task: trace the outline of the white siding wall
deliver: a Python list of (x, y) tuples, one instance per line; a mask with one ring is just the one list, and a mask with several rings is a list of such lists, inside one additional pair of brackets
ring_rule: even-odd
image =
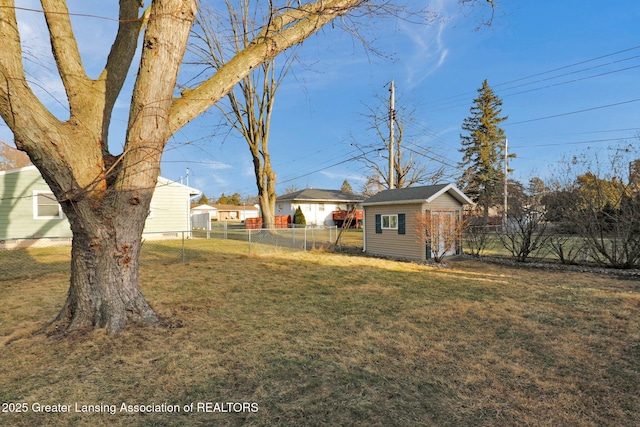
[(153, 196), (151, 204), (151, 212), (145, 223), (144, 233), (149, 233), (183, 231), (188, 231), (190, 228), (190, 202), (189, 193), (186, 187), (177, 183), (165, 181), (159, 181)]
[(17, 171), (0, 173), (0, 239), (24, 238), (33, 237), (71, 237), (71, 231), (67, 218), (63, 215), (61, 219), (34, 219), (34, 191), (50, 192), (51, 191), (35, 167), (30, 167)]
[(331, 226), (335, 226), (332, 213), (335, 210), (345, 210), (353, 204), (331, 202), (299, 201), (292, 201), (276, 202), (276, 216), (286, 215), (290, 215), (292, 219), (298, 206), (300, 206), (305, 217), (306, 223), (308, 225)]
[[(34, 219), (34, 191), (51, 191), (36, 167), (28, 167), (16, 171), (0, 173), (0, 229), (0, 239), (14, 239), (36, 237), (68, 237), (72, 235), (68, 221), (64, 214), (62, 219)], [(145, 232), (156, 232), (181, 231), (189, 229), (189, 191), (187, 187), (161, 178), (152, 199), (151, 206), (152, 211), (145, 224)]]

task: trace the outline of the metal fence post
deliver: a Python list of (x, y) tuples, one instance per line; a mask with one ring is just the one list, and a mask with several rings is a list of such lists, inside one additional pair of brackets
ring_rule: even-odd
[(304, 230), (304, 245), (303, 250), (306, 251), (307, 247), (307, 228), (305, 225)]
[(248, 231), (248, 246), (249, 256), (251, 253), (251, 228), (250, 228), (246, 231)]
[(182, 235), (182, 263), (185, 263), (185, 233), (183, 230)]

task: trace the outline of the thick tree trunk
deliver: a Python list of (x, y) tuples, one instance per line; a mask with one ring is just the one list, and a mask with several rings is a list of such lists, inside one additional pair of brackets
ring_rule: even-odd
[(269, 195), (263, 192), (259, 194), (259, 202), (262, 214), (262, 220), (263, 228), (275, 228), (275, 197), (269, 197)]
[(159, 319), (141, 293), (138, 271), (142, 232), (152, 192), (148, 190), (115, 195), (111, 209), (91, 210), (82, 203), (62, 204), (70, 222), (73, 234), (70, 288), (64, 306), (50, 328), (54, 331), (70, 331), (87, 328), (105, 328), (108, 334), (118, 334), (128, 322), (150, 324), (156, 324)]
[[(143, 17), (137, 15), (143, 3), (137, 0), (120, 0), (118, 32), (108, 57), (106, 67), (97, 79), (90, 79), (82, 65), (82, 60), (71, 25), (70, 14), (64, 1), (41, 0), (49, 32), (52, 51), (69, 103), (69, 119), (64, 122), (50, 112), (31, 89), (23, 65), (22, 48), (14, 0), (0, 0), (0, 37), (4, 45), (0, 52), (0, 116), (14, 133), (17, 148), (27, 152), (58, 200), (70, 222), (73, 235), (70, 288), (65, 305), (51, 327), (62, 331), (103, 327), (110, 333), (117, 334), (130, 320), (153, 324), (159, 320), (140, 292), (138, 269), (142, 232), (159, 172), (161, 156), (168, 138), (187, 123), (208, 109), (254, 68), (290, 47), (299, 43), (336, 17), (365, 4), (362, 0), (328, 0), (313, 2), (296, 9), (286, 9), (268, 23), (258, 37), (205, 81), (178, 98), (174, 98), (177, 76), (197, 7), (197, 0), (152, 0)], [(138, 72), (132, 94), (127, 131), (122, 153), (116, 157), (110, 154), (107, 138), (112, 109), (121, 91), (143, 28), (144, 34)], [(268, 187), (273, 212), (274, 188)]]
[(257, 142), (249, 138), (248, 140), (253, 162), (258, 192), (258, 198), (261, 210), (262, 222), (263, 229), (275, 228), (275, 204), (276, 196), (275, 192), (276, 178), (276, 174), (273, 170), (267, 146), (267, 137), (264, 137)]

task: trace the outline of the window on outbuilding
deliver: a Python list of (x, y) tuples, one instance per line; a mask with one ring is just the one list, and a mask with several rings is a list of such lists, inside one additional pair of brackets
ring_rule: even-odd
[(398, 215), (394, 214), (392, 215), (382, 215), (382, 229), (398, 229)]
[(397, 234), (406, 234), (406, 214), (375, 214), (375, 230), (376, 234), (381, 234), (385, 229), (390, 230), (397, 230)]

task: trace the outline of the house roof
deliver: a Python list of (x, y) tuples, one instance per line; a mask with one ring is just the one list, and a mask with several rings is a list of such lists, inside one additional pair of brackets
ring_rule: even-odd
[(253, 205), (249, 204), (241, 205), (217, 204), (213, 204), (215, 205), (209, 205), (211, 206), (219, 211), (250, 211), (259, 210), (258, 208)]
[(201, 205), (194, 206), (190, 209), (195, 210), (217, 210), (217, 208), (213, 206), (206, 204), (199, 204)]
[[(190, 196), (196, 196), (201, 194), (201, 191), (191, 187), (183, 185), (178, 182), (170, 180), (166, 178), (159, 176), (157, 180), (157, 185), (177, 185), (187, 188)], [(4, 171), (0, 171), (0, 175), (10, 174), (15, 173), (32, 170), (37, 170), (36, 166), (30, 165), (25, 167)]]
[(427, 186), (405, 188), (388, 190), (384, 190), (373, 196), (367, 199), (363, 202), (363, 206), (406, 203), (429, 203), (445, 193), (449, 194), (462, 204), (474, 204), (463, 192), (456, 188), (452, 183), (447, 184), (442, 184)]
[(278, 197), (276, 201), (305, 201), (328, 202), (351, 202), (358, 203), (363, 201), (364, 197), (357, 194), (338, 190), (318, 189), (306, 189), (286, 194)]

